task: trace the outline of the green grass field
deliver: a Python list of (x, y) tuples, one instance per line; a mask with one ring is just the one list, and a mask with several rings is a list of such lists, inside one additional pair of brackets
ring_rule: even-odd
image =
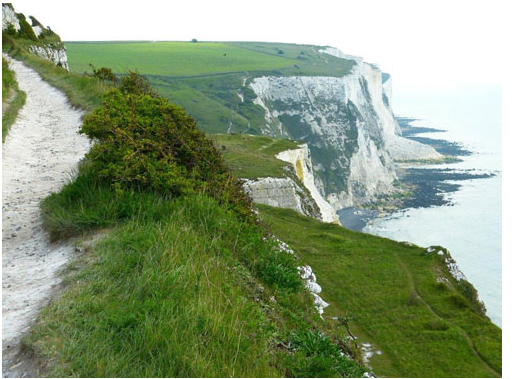
[(139, 73), (147, 75), (178, 76), (201, 75), (207, 75), (230, 72), (270, 70), (293, 66), (294, 60), (285, 57), (271, 56), (251, 51), (232, 45), (224, 43), (159, 42), (137, 42), (135, 43), (66, 43), (70, 66), (73, 72), (81, 73), (89, 69), (88, 64), (92, 63), (97, 67), (109, 67), (118, 73), (124, 73), (130, 70), (138, 70)]
[(342, 76), (349, 72), (354, 62), (341, 59), (318, 52), (319, 46), (272, 43), (242, 42), (127, 42), (66, 42), (70, 67), (72, 72), (81, 73), (89, 69), (89, 62), (98, 67), (111, 67), (115, 73), (125, 73), (129, 70), (138, 70), (140, 74), (176, 77), (185, 76), (213, 75), (222, 73), (245, 72), (254, 72), (290, 75), (313, 75)]
[(299, 255), (301, 259), (312, 267), (323, 289), (322, 296), (330, 305), (326, 310), (325, 317), (352, 315), (355, 334), (360, 337), (360, 342), (370, 342), (376, 350), (380, 350), (384, 353), (373, 357), (371, 364), (378, 376), (397, 377), (477, 377), (501, 376), (501, 329), (475, 311), (473, 305), (460, 294), (465, 290), (451, 278), (447, 284), (437, 282), (438, 277), (450, 278), (438, 254), (425, 255), (426, 249), (366, 234), (354, 232), (335, 225), (322, 223), (300, 215), (293, 211), (258, 205), (263, 219), (277, 236), (288, 243)]
[(285, 177), (284, 167), (292, 167), (289, 163), (280, 160), (275, 157), (281, 151), (297, 148), (299, 144), (295, 141), (275, 139), (268, 137), (261, 136), (215, 134), (210, 136), (221, 151), (228, 166), (237, 178), (256, 179), (262, 177)]

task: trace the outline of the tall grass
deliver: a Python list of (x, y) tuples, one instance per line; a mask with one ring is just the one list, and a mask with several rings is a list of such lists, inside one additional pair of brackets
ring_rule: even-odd
[(82, 258), (83, 269), (70, 274), (65, 294), (44, 311), (26, 342), (50, 364), (45, 374), (52, 376), (198, 377), (297, 376), (361, 376), (365, 371), (354, 362), (342, 357), (329, 336), (312, 346), (304, 340), (313, 326), (319, 327), (322, 323), (312, 306), (311, 299), (297, 275), (295, 258), (287, 252), (281, 252), (260, 226), (245, 222), (215, 200), (203, 195), (169, 198), (147, 192), (129, 191), (118, 193), (88, 175), (83, 169), (81, 174), (58, 194), (54, 194), (42, 202), (44, 225), (54, 238), (82, 234), (97, 228), (111, 228), (110, 233)]
[(17, 81), (16, 81), (14, 72), (10, 70), (7, 61), (2, 57), (2, 107), (3, 105), (2, 114), (2, 142), (4, 141), (10, 128), (14, 122), (20, 110), (26, 102), (26, 94), (19, 89)]

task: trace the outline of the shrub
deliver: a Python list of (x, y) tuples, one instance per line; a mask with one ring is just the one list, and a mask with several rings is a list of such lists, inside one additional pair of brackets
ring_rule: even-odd
[(461, 296), (456, 294), (452, 294), (449, 298), (454, 305), (459, 308), (467, 308), (469, 307), (469, 303), (468, 302), (465, 298)]
[(27, 21), (24, 15), (20, 13), (17, 14), (20, 25), (20, 29), (18, 33), (19, 38), (23, 38), (35, 41), (39, 40), (38, 39), (29, 23)]
[(229, 204), (241, 215), (254, 219), (250, 206), (250, 200), (243, 190), (241, 183), (233, 177), (224, 163), (221, 154), (214, 145), (197, 127), (194, 120), (182, 109), (156, 94), (142, 77), (133, 72), (122, 78), (120, 87), (107, 92), (104, 96), (102, 105), (85, 118), (80, 132), (97, 141), (86, 156), (90, 162), (90, 169), (100, 179), (112, 184), (119, 191), (131, 188), (153, 191), (172, 196), (178, 196), (196, 193), (206, 193), (223, 203)]
[(13, 24), (11, 23), (9, 23), (6, 28), (5, 31), (6, 34), (13, 37), (17, 35), (17, 32)]
[(470, 304), (472, 304), (474, 310), (479, 314), (485, 317), (486, 313), (486, 308), (484, 303), (479, 300), (478, 293), (472, 284), (465, 280), (460, 280), (458, 283), (460, 289), (463, 296), (468, 300)]
[(103, 67), (98, 69), (96, 69), (90, 62), (89, 66), (90, 66), (92, 70), (92, 74), (86, 74), (97, 78), (101, 81), (106, 82), (104, 81), (109, 81), (115, 84), (117, 84), (119, 80), (118, 79), (115, 75), (110, 68)]
[(129, 73), (121, 78), (121, 85), (120, 90), (125, 94), (131, 94), (148, 95), (154, 98), (159, 95), (154, 91), (146, 80), (140, 75), (137, 72), (129, 71)]

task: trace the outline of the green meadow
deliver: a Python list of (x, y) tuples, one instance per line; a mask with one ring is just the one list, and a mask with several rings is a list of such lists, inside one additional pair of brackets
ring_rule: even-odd
[(136, 42), (132, 43), (66, 43), (70, 66), (73, 72), (81, 73), (89, 69), (88, 65), (91, 63), (98, 67), (110, 67), (115, 73), (124, 73), (130, 70), (137, 70), (140, 74), (151, 75), (174, 76), (205, 75), (233, 72), (280, 69), (294, 64), (293, 60), (285, 57), (271, 56), (225, 43), (158, 42)]
[(391, 377), (486, 377), (501, 376), (501, 330), (486, 317), (481, 315), (477, 304), (470, 300), (468, 283), (457, 282), (451, 277), (437, 252), (428, 254), (424, 248), (362, 233), (354, 232), (336, 225), (322, 223), (289, 210), (260, 205), (258, 209), (263, 220), (277, 237), (287, 242), (303, 261), (312, 267), (323, 290), (321, 297), (331, 305), (325, 309), (324, 319), (348, 316), (352, 319), (353, 332), (358, 338), (358, 343), (372, 343), (374, 355), (370, 363), (378, 376)]
[(297, 75), (344, 76), (349, 72), (355, 62), (320, 53), (320, 46), (278, 43), (248, 42), (194, 42), (65, 42), (71, 72), (79, 75), (91, 71), (89, 63), (98, 68), (103, 67), (111, 68), (119, 76), (131, 71), (137, 71), (148, 78), (153, 88), (176, 104), (183, 107), (197, 122), (200, 129), (208, 133), (231, 133), (260, 134), (266, 123), (264, 110), (252, 102), (256, 96), (248, 85), (253, 77), (268, 75)]

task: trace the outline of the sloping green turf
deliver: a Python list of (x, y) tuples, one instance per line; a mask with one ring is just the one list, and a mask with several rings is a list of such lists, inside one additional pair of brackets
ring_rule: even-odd
[[(360, 339), (359, 343), (370, 342), (375, 351), (380, 350), (383, 354), (374, 356), (370, 363), (378, 376), (401, 377), (487, 377), (501, 376), (501, 330), (488, 319), (478, 314), (474, 305), (462, 295), (464, 288), (451, 278), (442, 262), (443, 257), (436, 254), (426, 254), (426, 249), (362, 233), (357, 233), (335, 225), (322, 223), (300, 215), (294, 211), (258, 205), (259, 213), (275, 235), (289, 244), (306, 264), (311, 265), (323, 290), (320, 296), (331, 305), (326, 310), (324, 318), (352, 315), (355, 333)], [(448, 280), (440, 284), (437, 279), (442, 277)]]

